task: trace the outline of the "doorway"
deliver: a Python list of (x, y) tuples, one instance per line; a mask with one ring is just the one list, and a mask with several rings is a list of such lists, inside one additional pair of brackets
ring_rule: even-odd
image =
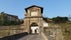
[(31, 26), (30, 31), (31, 34), (38, 34), (39, 32), (39, 28), (37, 24), (33, 23)]

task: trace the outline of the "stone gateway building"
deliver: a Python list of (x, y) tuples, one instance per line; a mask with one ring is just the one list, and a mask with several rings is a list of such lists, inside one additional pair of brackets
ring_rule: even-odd
[(29, 33), (35, 34), (36, 33), (41, 33), (42, 32), (44, 27), (48, 27), (48, 23), (44, 20), (44, 18), (42, 14), (43, 14), (43, 8), (35, 5), (31, 6), (27, 8), (25, 8), (26, 13), (25, 14), (24, 22), (24, 26), (26, 30), (25, 31)]
[[(58, 25), (53, 23), (49, 23), (49, 19), (48, 21), (46, 17), (45, 19), (42, 14), (43, 14), (43, 8), (35, 5), (25, 8), (26, 13), (25, 14), (24, 23), (22, 25), (10, 26), (5, 27), (7, 26), (5, 26), (1, 28), (0, 29), (1, 30), (5, 29), (4, 30), (2, 33), (1, 31), (0, 33), (2, 34), (11, 35), (18, 34), (22, 33), (27, 32), (30, 34), (37, 34), (41, 35), (41, 37), (45, 40), (63, 40), (63, 34), (62, 36), (61, 26)], [(4, 33), (3, 34), (4, 31), (6, 32)], [(2, 36), (3, 38), (3, 35)]]

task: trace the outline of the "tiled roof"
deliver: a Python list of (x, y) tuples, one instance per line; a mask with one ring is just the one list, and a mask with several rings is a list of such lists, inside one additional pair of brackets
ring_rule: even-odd
[(43, 7), (38, 6), (34, 5), (31, 6), (24, 9), (27, 11), (27, 9), (34, 7), (42, 8), (41, 9), (42, 14), (43, 12)]

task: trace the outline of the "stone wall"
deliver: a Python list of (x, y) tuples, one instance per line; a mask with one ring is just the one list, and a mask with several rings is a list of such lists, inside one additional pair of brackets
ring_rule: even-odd
[(51, 26), (53, 27), (48, 27), (48, 28), (44, 30), (44, 33), (48, 39), (49, 40), (63, 40), (63, 37), (62, 32), (60, 27), (59, 27)]
[(25, 26), (22, 25), (18, 25), (14, 26), (0, 26), (0, 38), (7, 36), (8, 36), (21, 33), (25, 32), (23, 27)]

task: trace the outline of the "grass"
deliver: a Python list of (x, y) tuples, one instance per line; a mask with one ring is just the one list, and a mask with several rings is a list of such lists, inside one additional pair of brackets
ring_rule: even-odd
[(64, 38), (64, 40), (71, 40), (71, 23), (62, 23), (58, 25), (62, 26), (61, 27)]

